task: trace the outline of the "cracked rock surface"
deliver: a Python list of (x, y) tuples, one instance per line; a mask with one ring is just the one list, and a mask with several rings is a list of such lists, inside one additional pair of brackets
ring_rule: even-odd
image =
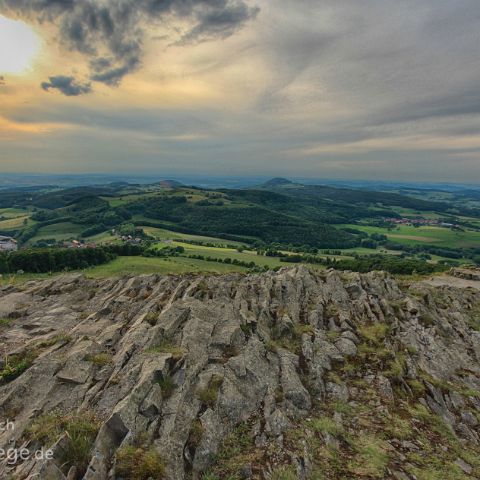
[[(0, 448), (53, 448), (54, 458), (0, 463), (0, 478), (78, 479), (98, 480), (119, 478), (214, 479), (257, 479), (384, 478), (401, 479), (480, 478), (480, 289), (401, 283), (381, 272), (362, 274), (331, 271), (313, 272), (301, 266), (257, 275), (191, 276), (143, 276), (120, 279), (90, 280), (77, 273), (0, 289), (0, 370), (15, 369), (0, 382), (0, 418), (14, 421), (15, 429), (0, 431)], [(97, 423), (86, 466), (70, 465), (62, 461), (62, 442), (70, 441), (61, 430), (47, 445), (31, 434), (32, 426), (46, 415), (57, 416), (90, 411)], [(118, 473), (118, 452), (141, 441), (161, 457), (165, 471), (143, 477)]]

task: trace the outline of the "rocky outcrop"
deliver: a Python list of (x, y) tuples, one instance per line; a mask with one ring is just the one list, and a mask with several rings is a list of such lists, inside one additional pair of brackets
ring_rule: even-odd
[(473, 267), (469, 268), (452, 268), (450, 272), (449, 272), (452, 276), (463, 279), (468, 280), (480, 281), (480, 268), (476, 268)]
[[(178, 277), (153, 275), (121, 279), (92, 280), (79, 275), (67, 275), (40, 282), (4, 287), (0, 291), (0, 372), (0, 419), (12, 419), (16, 428), (0, 430), (0, 448), (52, 448), (53, 458), (4, 461), (0, 466), (0, 478), (87, 479), (139, 478), (196, 479), (251, 478), (299, 479), (338, 478), (479, 478), (480, 472), (480, 291), (419, 283), (401, 284), (382, 272), (360, 274), (331, 271), (314, 272), (298, 267), (258, 275), (194, 276)], [(73, 460), (70, 446), (77, 438), (67, 429), (65, 416), (95, 419), (81, 424), (85, 438), (94, 430), (84, 466)], [(128, 472), (131, 451), (138, 470)]]

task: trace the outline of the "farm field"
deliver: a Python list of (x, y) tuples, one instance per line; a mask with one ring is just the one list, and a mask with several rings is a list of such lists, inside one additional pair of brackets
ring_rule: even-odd
[(76, 224), (69, 222), (64, 222), (45, 226), (40, 228), (36, 235), (30, 239), (27, 243), (27, 245), (31, 245), (40, 240), (49, 239), (54, 239), (58, 241), (66, 240), (72, 238), (76, 238), (85, 228), (84, 226)]
[(240, 246), (244, 244), (238, 242), (214, 237), (198, 235), (188, 234), (147, 226), (141, 226), (145, 233), (150, 236), (159, 240), (169, 240), (180, 239), (200, 242), (209, 243), (213, 243), (221, 245), (229, 244), (230, 245), (236, 245)]
[(17, 229), (23, 228), (34, 223), (29, 218), (29, 216), (24, 214), (24, 215), (3, 220), (0, 220), (0, 231), (19, 230)]
[[(185, 250), (184, 255), (201, 255), (205, 257), (209, 257), (223, 259), (227, 258), (236, 259), (245, 262), (253, 262), (258, 265), (273, 268), (280, 266), (285, 266), (285, 263), (281, 262), (278, 258), (259, 255), (254, 251), (246, 250), (242, 252), (238, 252), (237, 249), (217, 247), (213, 247), (194, 245), (181, 242), (175, 241), (171, 244), (174, 246), (182, 246)], [(159, 244), (157, 248), (162, 248), (166, 244)]]
[(375, 233), (385, 234), (389, 240), (409, 245), (422, 244), (431, 244), (440, 247), (462, 248), (477, 247), (480, 245), (480, 232), (472, 230), (458, 231), (454, 231), (448, 228), (432, 226), (425, 226), (417, 227), (402, 225), (392, 230), (385, 228), (372, 226), (354, 225), (342, 225), (345, 227), (354, 228), (370, 234)]
[(24, 228), (34, 223), (30, 218), (30, 213), (28, 209), (12, 208), (4, 208), (0, 210), (0, 231), (3, 231), (7, 232), (11, 230), (16, 230)]
[(21, 217), (21, 216), (25, 216), (29, 214), (29, 210), (26, 208), (0, 208), (0, 217), (7, 219)]

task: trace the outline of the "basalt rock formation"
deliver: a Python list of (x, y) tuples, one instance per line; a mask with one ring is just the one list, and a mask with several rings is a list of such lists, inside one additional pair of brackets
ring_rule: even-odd
[(52, 458), (5, 459), (0, 465), (0, 478), (60, 480), (149, 479), (357, 479), (390, 478), (399, 480), (480, 478), (480, 289), (429, 285), (423, 282), (401, 283), (381, 271), (364, 274), (330, 271), (314, 272), (300, 266), (257, 275), (193, 276), (144, 276), (121, 279), (94, 280), (75, 274), (0, 288), (0, 420), (12, 420), (16, 428), (0, 431), (1, 449), (51, 450)]

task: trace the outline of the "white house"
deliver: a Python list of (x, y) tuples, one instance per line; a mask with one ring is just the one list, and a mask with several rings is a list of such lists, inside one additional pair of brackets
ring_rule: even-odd
[(18, 249), (17, 242), (16, 240), (10, 237), (4, 236), (0, 236), (0, 251), (15, 251)]

